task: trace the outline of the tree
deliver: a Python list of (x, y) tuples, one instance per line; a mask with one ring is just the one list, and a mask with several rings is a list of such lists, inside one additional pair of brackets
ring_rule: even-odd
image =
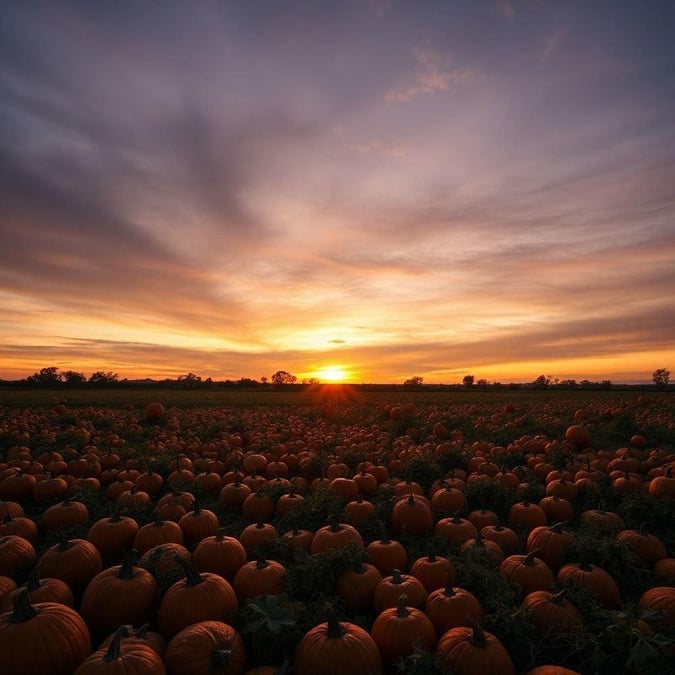
[(551, 384), (551, 380), (552, 382), (551, 376), (541, 375), (532, 382), (533, 386), (537, 388), (548, 388)]
[(658, 388), (664, 388), (668, 387), (670, 381), (670, 377), (671, 373), (667, 368), (659, 368), (653, 372), (652, 377), (653, 381)]
[(464, 386), (468, 388), (473, 386), (475, 381), (475, 379), (474, 375), (470, 374), (464, 376), (462, 381)]
[(70, 370), (61, 374), (63, 381), (68, 385), (77, 385), (82, 384), (86, 382), (86, 376), (82, 373), (75, 371)]
[(188, 374), (178, 377), (178, 382), (186, 388), (193, 388), (198, 386), (202, 382), (202, 378), (194, 373), (190, 371)]
[(59, 368), (52, 366), (43, 368), (38, 372), (35, 373), (27, 378), (27, 382), (44, 386), (59, 384), (62, 380), (62, 376), (58, 372)]
[(283, 370), (275, 372), (271, 377), (272, 384), (279, 386), (289, 384), (295, 384), (297, 381), (297, 377)]
[(110, 384), (118, 382), (118, 375), (109, 371), (108, 372), (98, 371), (91, 375), (88, 381), (91, 384)]
[(476, 383), (477, 385), (484, 388), (488, 386), (488, 380), (484, 378), (481, 378), (476, 381)]
[(414, 376), (404, 381), (404, 386), (421, 386), (423, 383), (423, 377), (419, 376)]

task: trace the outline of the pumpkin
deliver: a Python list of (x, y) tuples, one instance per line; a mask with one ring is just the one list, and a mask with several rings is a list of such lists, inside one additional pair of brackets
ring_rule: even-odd
[(360, 563), (356, 567), (344, 571), (338, 578), (336, 584), (336, 593), (351, 611), (363, 613), (369, 611), (372, 605), (375, 589), (382, 579), (382, 575), (374, 565), (367, 563)]
[(376, 566), (382, 575), (390, 575), (394, 569), (406, 570), (408, 566), (408, 555), (406, 549), (399, 541), (393, 540), (387, 535), (384, 525), (380, 520), (381, 536), (379, 540), (374, 540), (366, 547), (365, 554), (368, 561)]
[(44, 512), (40, 521), (40, 528), (43, 533), (48, 533), (58, 529), (86, 523), (89, 519), (89, 511), (84, 503), (76, 501), (72, 501), (68, 496), (64, 501), (51, 506)]
[(234, 589), (238, 598), (241, 602), (260, 595), (278, 595), (283, 592), (287, 574), (286, 568), (280, 563), (276, 561), (268, 561), (263, 559), (244, 564), (237, 572), (233, 581)]
[(402, 575), (399, 570), (394, 570), (392, 575), (383, 578), (375, 588), (373, 596), (373, 603), (376, 614), (380, 614), (383, 611), (388, 608), (396, 607), (401, 594), (406, 594), (408, 605), (419, 609), (423, 608), (428, 594), (425, 588), (420, 581), (413, 576), (409, 575)]
[(15, 581), (22, 581), (29, 570), (35, 563), (37, 556), (36, 552), (31, 542), (24, 538), (17, 535), (7, 535), (0, 538), (0, 575), (11, 578)]
[(30, 602), (33, 604), (44, 602), (55, 602), (63, 604), (70, 607), (74, 607), (74, 600), (72, 592), (68, 585), (62, 580), (55, 578), (39, 578), (37, 567), (35, 567), (29, 576), (24, 586), (5, 597), (0, 596), (0, 611), (6, 611), (12, 607), (14, 595), (22, 592), (24, 588), (28, 591)]
[(220, 526), (218, 518), (214, 512), (207, 509), (202, 509), (199, 502), (196, 500), (194, 509), (180, 518), (178, 524), (183, 533), (186, 546), (191, 547), (207, 537), (212, 536), (217, 532)]
[(648, 623), (656, 628), (664, 628), (669, 629), (675, 626), (675, 587), (660, 586), (651, 588), (644, 592), (640, 598), (638, 604), (639, 609), (645, 611), (658, 613), (658, 617), (654, 619), (647, 619)]
[(539, 526), (530, 531), (526, 543), (526, 551), (529, 553), (535, 550), (538, 550), (537, 556), (542, 560), (555, 572), (560, 567), (574, 542), (574, 536), (569, 532), (563, 529), (565, 523), (559, 522), (549, 527), (547, 526)]
[(146, 524), (140, 528), (134, 537), (133, 542), (133, 548), (143, 554), (152, 548), (161, 544), (171, 543), (184, 544), (184, 536), (182, 528), (175, 522), (170, 520), (163, 520), (157, 512), (154, 522)]
[(131, 627), (123, 624), (115, 633), (107, 646), (98, 650), (92, 654), (79, 666), (74, 675), (126, 675), (130, 673), (137, 675), (166, 675), (166, 670), (163, 662), (159, 655), (150, 647), (139, 642), (123, 642), (124, 638), (131, 635)]
[(477, 536), (478, 532), (475, 526), (469, 520), (462, 518), (456, 513), (454, 517), (443, 518), (437, 522), (434, 528), (434, 536), (441, 537), (450, 543), (460, 545), (464, 542)]
[(186, 578), (179, 580), (168, 589), (161, 600), (157, 618), (159, 629), (162, 635), (169, 639), (191, 624), (203, 621), (215, 620), (233, 623), (238, 615), (239, 603), (234, 590), (227, 580), (218, 575), (210, 573), (198, 573), (190, 563), (178, 557), (178, 562), (185, 570)]
[(216, 534), (202, 539), (192, 553), (192, 563), (198, 572), (211, 572), (219, 575), (231, 581), (237, 572), (247, 561), (247, 555), (244, 546), (236, 538), (225, 535), (225, 530), (221, 528)]
[[(158, 633), (154, 631), (150, 631), (150, 624), (144, 624), (139, 628), (130, 632), (129, 635), (122, 637), (122, 645), (133, 644), (137, 643), (148, 646), (156, 652), (159, 656), (163, 658), (166, 648), (166, 643), (163, 637)], [(109, 636), (100, 644), (99, 648), (103, 649), (108, 647), (114, 638), (114, 634)]]
[(2, 657), (2, 671), (8, 674), (27, 675), (71, 675), (87, 657), (91, 650), (91, 640), (88, 628), (80, 615), (71, 608), (59, 603), (43, 603), (31, 604), (28, 595), (29, 591), (25, 590), (15, 597), (13, 610), (0, 615), (0, 653)]
[(165, 410), (163, 404), (159, 402), (152, 402), (147, 404), (144, 411), (145, 420), (149, 422), (156, 422), (160, 420), (165, 414)]
[(82, 591), (97, 574), (101, 572), (103, 564), (100, 554), (95, 546), (85, 539), (69, 539), (61, 538), (59, 542), (46, 550), (39, 559), (37, 565), (40, 577), (51, 577), (60, 579), (68, 585), (76, 596)]
[(264, 541), (271, 540), (275, 540), (279, 538), (279, 534), (275, 526), (269, 523), (264, 523), (261, 517), (257, 524), (253, 524), (246, 526), (239, 536), (239, 540), (248, 556), (252, 557)]
[(140, 567), (134, 567), (136, 551), (127, 553), (122, 564), (104, 570), (91, 580), (84, 592), (80, 607), (80, 613), (86, 621), (92, 632), (100, 636), (107, 635), (123, 624), (141, 625), (150, 619), (158, 601), (158, 589), (156, 581), (150, 572)]
[(425, 600), (424, 611), (431, 621), (440, 636), (452, 628), (467, 625), (467, 618), (472, 618), (478, 621), (482, 620), (484, 616), (482, 605), (472, 593), (465, 589), (453, 587), (453, 581), (449, 578), (444, 588), (433, 590)]
[(539, 505), (524, 501), (512, 505), (509, 511), (508, 518), (509, 525), (517, 530), (530, 530), (547, 524), (547, 517), (545, 512)]
[(581, 449), (589, 445), (591, 438), (590, 433), (584, 425), (577, 424), (568, 427), (565, 433), (565, 439), (577, 447)]
[(526, 675), (582, 675), (581, 673), (561, 666), (553, 665), (541, 665), (527, 671)]
[(8, 513), (0, 523), (0, 537), (11, 535), (20, 536), (34, 544), (37, 542), (39, 530), (37, 526), (33, 520), (24, 516), (13, 517)]
[(329, 524), (317, 530), (315, 533), (310, 550), (311, 554), (317, 554), (328, 550), (343, 549), (350, 545), (355, 546), (362, 552), (365, 548), (363, 540), (359, 532), (352, 526), (348, 524), (339, 523), (336, 517), (332, 516)]
[(438, 555), (432, 550), (428, 556), (419, 558), (413, 563), (410, 569), (410, 574), (419, 580), (429, 593), (440, 588), (444, 588), (448, 581), (454, 585), (456, 578), (456, 572), (452, 563), (448, 558)]
[(542, 560), (534, 555), (538, 552), (534, 550), (526, 555), (515, 554), (506, 558), (501, 564), (499, 570), (502, 577), (508, 582), (519, 586), (524, 596), (536, 590), (547, 590), (555, 584), (555, 577), (549, 566)]
[(385, 666), (396, 666), (400, 659), (414, 653), (416, 646), (430, 651), (435, 647), (437, 639), (436, 631), (431, 621), (421, 610), (411, 607), (406, 607), (406, 597), (403, 593), (398, 600), (397, 607), (384, 610), (375, 620), (371, 629), (371, 635), (379, 650)]
[(668, 466), (664, 475), (655, 477), (649, 482), (648, 491), (650, 495), (659, 499), (675, 499), (675, 478), (672, 474), (672, 467)]
[(168, 675), (210, 675), (215, 672), (225, 675), (241, 675), (245, 672), (246, 652), (242, 638), (233, 627), (221, 621), (211, 620), (194, 623), (186, 627), (173, 637), (169, 643), (164, 658)]
[(417, 496), (411, 493), (397, 501), (394, 505), (391, 516), (392, 527), (396, 533), (404, 533), (410, 536), (417, 536), (431, 531), (434, 526), (432, 512), (430, 504), (426, 498)]
[(537, 633), (542, 639), (579, 630), (583, 625), (583, 617), (577, 608), (565, 598), (565, 589), (555, 594), (548, 591), (539, 591), (530, 592), (524, 599), (522, 606), (532, 614)]
[(190, 553), (183, 545), (172, 543), (167, 543), (156, 546), (148, 550), (139, 560), (139, 566), (149, 571), (158, 583), (160, 587), (161, 594), (178, 580), (185, 577), (186, 574), (184, 568), (177, 559), (179, 558), (188, 563), (191, 559)]
[(666, 549), (660, 539), (653, 535), (635, 530), (628, 529), (620, 531), (616, 537), (616, 541), (627, 546), (643, 561), (651, 565), (662, 559), (667, 557)]
[(485, 540), (493, 541), (499, 545), (505, 556), (515, 554), (519, 549), (520, 545), (520, 541), (516, 532), (510, 528), (499, 525), (487, 526), (480, 530), (481, 537)]
[(436, 648), (436, 652), (455, 675), (516, 675), (515, 667), (510, 656), (500, 641), (492, 634), (483, 630), (476, 621), (471, 627), (457, 627), (449, 630), (441, 636)]
[(104, 560), (119, 560), (125, 552), (132, 548), (134, 539), (139, 529), (137, 522), (133, 518), (121, 516), (121, 508), (117, 507), (111, 516), (97, 520), (90, 528), (86, 537), (98, 550)]
[(284, 533), (281, 538), (288, 545), (290, 553), (294, 553), (301, 549), (310, 554), (312, 542), (314, 537), (314, 532), (307, 530), (302, 530), (295, 528)]
[(608, 609), (613, 609), (619, 606), (621, 601), (620, 590), (613, 578), (607, 571), (593, 564), (581, 562), (582, 563), (570, 563), (560, 568), (557, 574), (557, 581), (561, 586), (568, 582), (572, 582), (582, 587), (594, 597), (598, 603)]
[(351, 675), (369, 675), (382, 672), (382, 660), (379, 649), (370, 634), (362, 628), (351, 623), (338, 621), (332, 609), (329, 609), (327, 621), (312, 628), (305, 634), (296, 648), (293, 669), (294, 675), (343, 675), (347, 672)]

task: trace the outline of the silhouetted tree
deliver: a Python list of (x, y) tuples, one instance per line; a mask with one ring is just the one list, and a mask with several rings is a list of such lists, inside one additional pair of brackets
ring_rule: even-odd
[(414, 376), (404, 381), (404, 386), (421, 386), (423, 383), (423, 377), (419, 376)]
[(194, 373), (191, 372), (187, 374), (179, 377), (178, 380), (179, 383), (186, 388), (194, 388), (201, 384), (202, 378)]
[(548, 388), (551, 384), (551, 376), (541, 375), (532, 382), (533, 386), (537, 388)]
[(82, 373), (75, 371), (70, 370), (61, 374), (63, 381), (68, 385), (77, 385), (82, 384), (86, 382), (86, 376)]
[(472, 387), (474, 385), (475, 379), (474, 375), (470, 374), (464, 376), (462, 381), (464, 386), (468, 388)]
[(111, 372), (97, 371), (91, 375), (88, 381), (91, 384), (110, 384), (118, 382), (118, 374)]
[(27, 382), (44, 386), (59, 384), (62, 380), (62, 376), (58, 372), (59, 368), (52, 366), (50, 367), (46, 367), (35, 373), (27, 378)]
[(275, 385), (295, 384), (297, 381), (297, 377), (284, 370), (281, 370), (274, 373), (271, 377), (271, 382)]
[(671, 373), (667, 368), (659, 368), (653, 372), (652, 377), (653, 381), (657, 387), (662, 388), (668, 387), (670, 381), (670, 377)]

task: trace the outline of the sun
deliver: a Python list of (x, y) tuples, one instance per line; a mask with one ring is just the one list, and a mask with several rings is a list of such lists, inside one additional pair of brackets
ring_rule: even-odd
[(315, 377), (321, 381), (326, 382), (339, 383), (349, 381), (349, 376), (344, 367), (333, 365), (328, 365), (316, 370)]

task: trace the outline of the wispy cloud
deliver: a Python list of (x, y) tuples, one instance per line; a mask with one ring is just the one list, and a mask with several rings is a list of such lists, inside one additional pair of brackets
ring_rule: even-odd
[(412, 85), (389, 91), (385, 96), (385, 101), (397, 103), (406, 103), (423, 94), (430, 95), (447, 91), (454, 86), (471, 80), (476, 77), (476, 72), (470, 69), (452, 68), (445, 65), (441, 56), (438, 52), (424, 48), (417, 48), (414, 53), (417, 68)]

